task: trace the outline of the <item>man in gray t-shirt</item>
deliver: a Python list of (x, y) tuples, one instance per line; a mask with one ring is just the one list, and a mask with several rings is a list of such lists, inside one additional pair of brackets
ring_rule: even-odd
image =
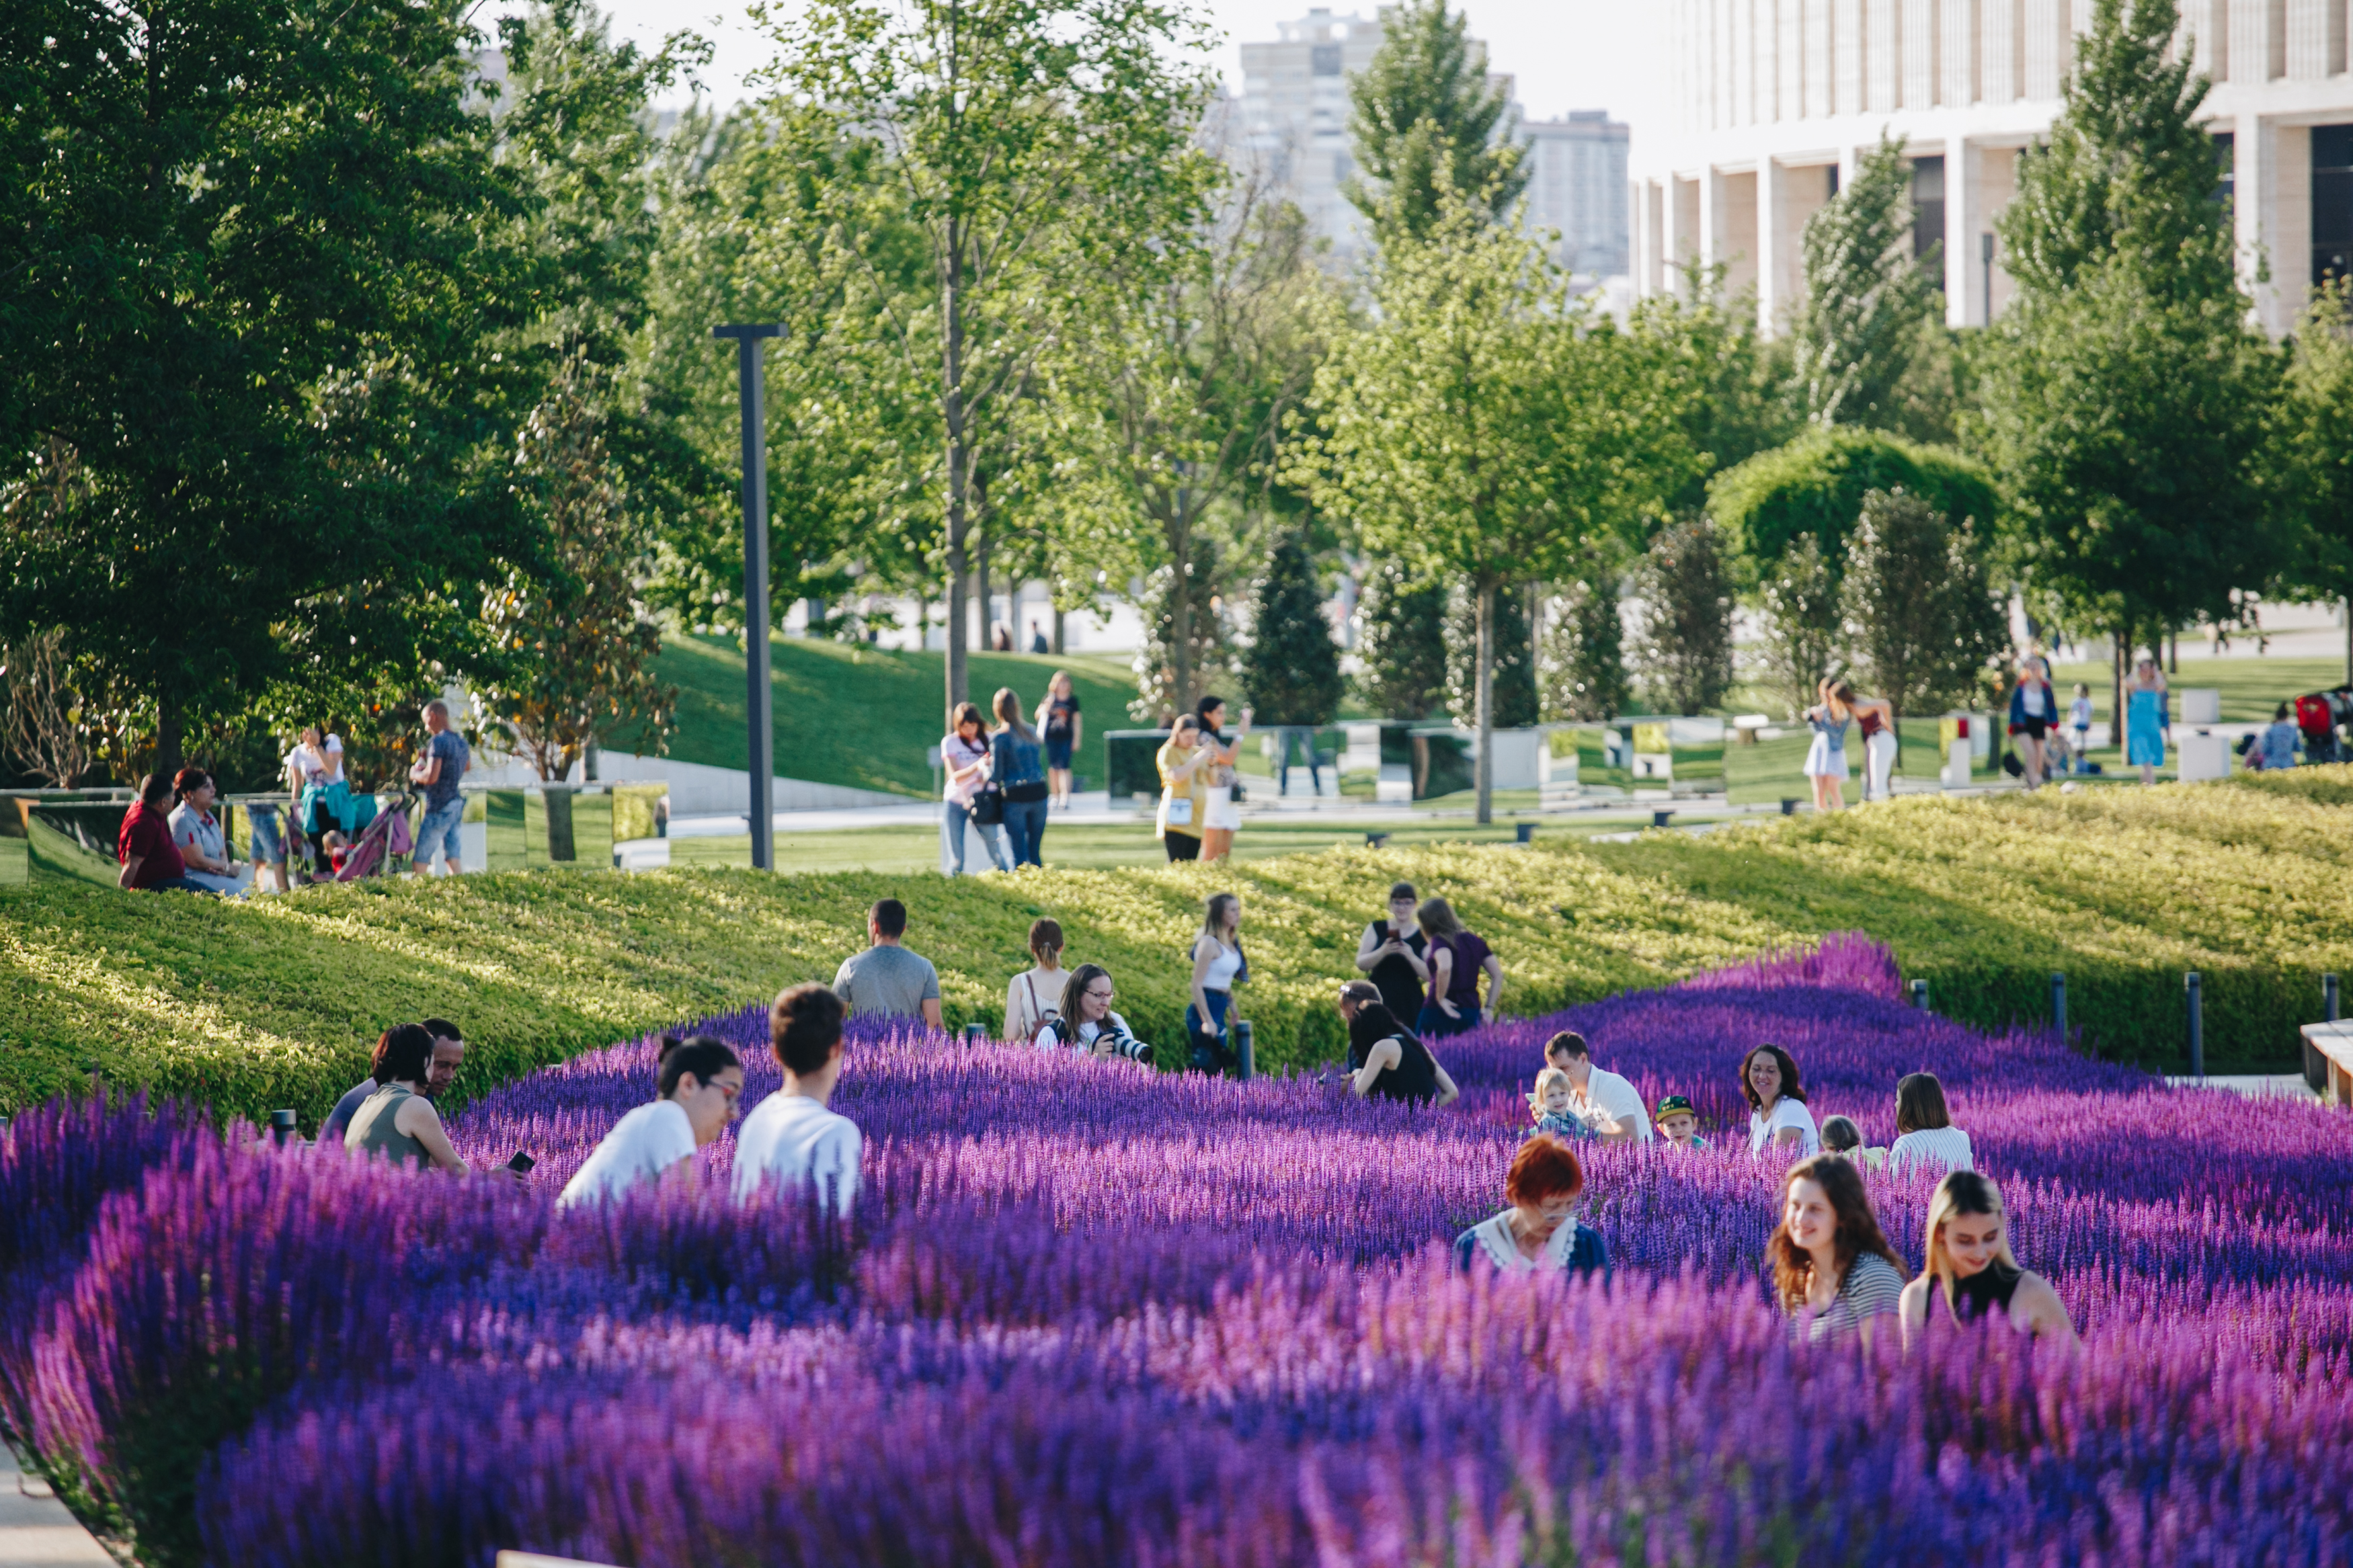
[(870, 912), (870, 948), (845, 960), (838, 971), (831, 988), (853, 1015), (916, 1019), (934, 1030), (943, 1028), (939, 982), (933, 963), (901, 945), (907, 921), (905, 906), (895, 898), (878, 900)]

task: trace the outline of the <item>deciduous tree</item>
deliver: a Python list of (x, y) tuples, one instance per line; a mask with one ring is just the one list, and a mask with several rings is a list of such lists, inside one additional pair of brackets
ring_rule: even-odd
[(1860, 158), (1853, 179), (1809, 219), (1802, 238), (1806, 294), (1791, 322), (1793, 376), (1808, 417), (1818, 424), (1846, 424), (1889, 427), (1898, 423), (1897, 394), (1941, 299), (1939, 282), (1913, 255), (1912, 173), (1903, 142), (1883, 139)]
[(1642, 619), (1633, 649), (1641, 689), (1655, 710), (1694, 716), (1718, 703), (1730, 687), (1733, 674), (1732, 614), (1735, 586), (1718, 529), (1704, 514), (1692, 514), (1662, 529), (1638, 562), (1633, 575), (1634, 595), (1642, 605)]
[(1900, 715), (1929, 712), (1972, 699), (2008, 646), (2006, 606), (1991, 587), (1971, 519), (1949, 520), (1923, 499), (1900, 491), (1873, 491), (1866, 498), (1851, 542), (1849, 564), (1841, 587), (1841, 629), (1863, 680)]

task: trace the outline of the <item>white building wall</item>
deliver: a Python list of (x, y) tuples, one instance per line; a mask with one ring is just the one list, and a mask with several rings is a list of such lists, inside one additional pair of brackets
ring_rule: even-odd
[[(1811, 195), (1885, 134), (1905, 138), (1914, 155), (1942, 155), (1947, 168), (1945, 280), (1948, 321), (1976, 326), (2005, 306), (2012, 289), (1998, 252), (1989, 266), (1985, 247), (1995, 219), (2015, 192), (2018, 153), (2049, 131), (2078, 37), (2090, 26), (2092, 0), (1666, 0), (1672, 110), (1660, 132), (1637, 137), (1631, 154), (1631, 277), (1643, 294), (1679, 289), (1678, 264), (1694, 258), (1726, 264), (1734, 289), (1755, 280), (1761, 326), (1778, 331), (1796, 302), (1798, 250)], [(2309, 127), (2353, 122), (2353, 0), (2184, 0), (2181, 43), (2215, 81), (2204, 107), (2211, 129), (2234, 134), (2235, 218), (2242, 267), (2261, 324), (2276, 334), (2288, 331), (2306, 301), (2311, 270)]]

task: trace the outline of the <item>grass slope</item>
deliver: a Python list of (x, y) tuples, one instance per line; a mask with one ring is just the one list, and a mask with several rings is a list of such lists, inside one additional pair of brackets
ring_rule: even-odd
[[(807, 639), (779, 638), (771, 641), (775, 763), (777, 776), (925, 796), (932, 790), (927, 754), (944, 734), (944, 654), (891, 650)], [(668, 754), (681, 761), (739, 769), (745, 765), (744, 660), (739, 645), (723, 637), (669, 637), (654, 664), (659, 678), (680, 689), (677, 721)], [(1124, 711), (1134, 683), (1097, 659), (976, 653), (970, 656), (970, 689), (984, 710), (997, 689), (1010, 686), (1032, 712), (1055, 668), (1070, 669), (1087, 724), (1088, 752), (1077, 763), (1101, 788), (1102, 752), (1092, 742), (1107, 729), (1131, 727)]]
[(1255, 981), (1244, 1002), (1268, 1067), (1313, 1065), (1340, 1049), (1331, 992), (1350, 975), (1356, 936), (1396, 878), (1446, 894), (1502, 953), (1512, 978), (1505, 1010), (1533, 1015), (1845, 929), (1890, 942), (1908, 975), (1928, 978), (1936, 1008), (1981, 1024), (2042, 1016), (2052, 971), (2069, 974), (2072, 1018), (2105, 1054), (2175, 1063), (2183, 1043), (2182, 972), (2204, 973), (2209, 1068), (2292, 1061), (2296, 1024), (2317, 1016), (2319, 973), (2353, 967), (2353, 814), (2310, 792), (2353, 785), (2353, 769), (2307, 771), (2306, 791), (2181, 786), (1959, 801), (1919, 798), (1854, 813), (1604, 846), (1544, 839), (1530, 848), (1449, 843), (1330, 849), (1246, 864), (1030, 872), (944, 881), (930, 874), (543, 871), (311, 889), (293, 898), (230, 904), (48, 884), (0, 891), (0, 1107), (14, 1108), (76, 1085), (90, 1062), (113, 1081), (200, 1096), (243, 1115), (290, 1104), (314, 1119), (363, 1069), (367, 1044), (388, 1023), (436, 1012), (459, 1019), (473, 1042), (463, 1087), (474, 1090), (624, 1035), (762, 997), (798, 979), (825, 979), (863, 939), (862, 910), (887, 893), (913, 907), (913, 945), (940, 965), (949, 1020), (995, 1022), (1031, 919), (1051, 913), (1070, 933), (1069, 959), (1109, 965), (1125, 1014), (1146, 1037), (1178, 1047), (1187, 944), (1203, 895), (1224, 887), (1242, 892)]

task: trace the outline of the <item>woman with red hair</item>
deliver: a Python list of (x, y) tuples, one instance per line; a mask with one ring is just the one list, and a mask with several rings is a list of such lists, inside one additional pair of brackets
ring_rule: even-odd
[(1507, 1173), (1506, 1194), (1511, 1206), (1460, 1236), (1453, 1246), (1456, 1268), (1469, 1272), (1476, 1258), (1484, 1257), (1494, 1268), (1504, 1273), (1566, 1272), (1609, 1277), (1608, 1247), (1598, 1232), (1577, 1222), (1575, 1209), (1585, 1184), (1584, 1172), (1567, 1142), (1546, 1132), (1531, 1138), (1518, 1150)]

